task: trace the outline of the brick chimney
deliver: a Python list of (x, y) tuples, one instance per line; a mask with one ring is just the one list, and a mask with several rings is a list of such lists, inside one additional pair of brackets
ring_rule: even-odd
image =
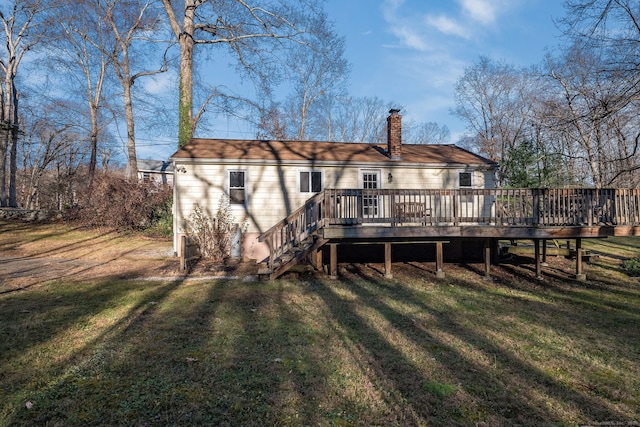
[(390, 158), (396, 160), (401, 160), (402, 156), (402, 140), (401, 142), (402, 126), (401, 121), (402, 117), (399, 113), (400, 109), (391, 109), (389, 112), (390, 114), (387, 119), (387, 142), (388, 146), (387, 151)]

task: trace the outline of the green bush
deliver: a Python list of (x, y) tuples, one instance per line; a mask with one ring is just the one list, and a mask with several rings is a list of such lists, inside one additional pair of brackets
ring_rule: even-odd
[(636, 257), (624, 261), (622, 265), (623, 269), (626, 271), (629, 276), (640, 276), (640, 257)]
[(145, 233), (152, 236), (167, 237), (171, 237), (173, 234), (173, 219), (172, 204), (173, 202), (172, 193), (165, 194), (165, 200), (156, 207), (152, 220), (151, 226), (144, 230)]

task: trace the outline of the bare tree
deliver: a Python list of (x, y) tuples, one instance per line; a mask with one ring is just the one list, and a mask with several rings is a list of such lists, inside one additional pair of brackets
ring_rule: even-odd
[(625, 121), (637, 116), (639, 104), (627, 95), (624, 83), (627, 78), (612, 79), (611, 73), (602, 73), (602, 53), (576, 45), (566, 50), (561, 58), (547, 58), (548, 74), (554, 83), (558, 94), (554, 99), (548, 101), (549, 111), (546, 120), (566, 143), (565, 153), (576, 161), (576, 167), (582, 168), (583, 176), (588, 177), (586, 183), (599, 187), (611, 185), (617, 178), (634, 171), (638, 169), (637, 155), (640, 132), (637, 126), (627, 126)]
[(295, 41), (307, 31), (307, 26), (315, 21), (311, 17), (317, 16), (320, 11), (320, 0), (294, 1), (227, 0), (218, 1), (184, 0), (180, 1), (162, 0), (169, 22), (180, 48), (179, 116), (178, 145), (181, 146), (194, 135), (197, 124), (211, 98), (207, 96), (207, 101), (194, 113), (193, 93), (194, 53), (195, 46), (199, 44), (208, 44), (228, 47), (238, 65), (243, 72), (254, 77), (265, 85), (279, 69), (268, 65), (272, 63), (269, 57), (274, 50), (280, 48), (285, 41)]
[(398, 108), (396, 103), (391, 102), (387, 102), (377, 97), (347, 97), (338, 99), (332, 106), (332, 113), (328, 116), (330, 119), (326, 125), (331, 125), (332, 133), (338, 141), (381, 143), (385, 142), (386, 118), (391, 108)]
[(59, 4), (55, 11), (56, 19), (59, 24), (57, 36), (52, 45), (57, 53), (55, 60), (57, 67), (73, 79), (73, 86), (83, 88), (85, 102), (87, 106), (89, 117), (89, 137), (91, 149), (88, 170), (90, 188), (96, 171), (98, 148), (100, 136), (107, 124), (104, 113), (105, 95), (106, 84), (112, 59), (116, 54), (118, 48), (110, 28), (96, 3), (77, 0), (66, 0)]
[(133, 86), (138, 78), (167, 71), (166, 61), (156, 70), (142, 70), (135, 73), (132, 69), (135, 65), (133, 58), (139, 56), (149, 58), (142, 52), (136, 52), (134, 44), (135, 37), (156, 30), (159, 25), (159, 14), (152, 6), (151, 0), (144, 0), (140, 2), (134, 2), (122, 0), (97, 0), (100, 12), (112, 30), (116, 48), (111, 50), (106, 47), (105, 53), (111, 55), (111, 63), (114, 68), (116, 75), (122, 86), (126, 127), (127, 131), (128, 178), (137, 177), (137, 160), (135, 138), (135, 126), (132, 91)]
[(74, 146), (76, 142), (68, 132), (72, 125), (67, 123), (57, 127), (53, 126), (45, 119), (40, 119), (30, 127), (30, 133), (25, 136), (25, 142), (22, 146), (22, 167), (25, 177), (22, 188), (22, 205), (28, 209), (40, 209), (41, 185), (46, 172), (56, 160), (60, 160), (63, 153), (67, 152), (70, 146)]
[[(446, 125), (440, 125), (435, 122), (426, 122), (428, 123), (413, 124), (413, 126), (407, 126), (403, 125), (403, 132), (406, 136), (405, 141), (410, 144), (443, 144), (449, 142), (451, 136), (450, 131)], [(405, 132), (405, 127), (408, 130)]]
[(566, 35), (573, 43), (577, 43), (585, 49), (595, 49), (606, 53), (608, 60), (602, 63), (603, 71), (609, 69), (617, 73), (623, 70), (627, 72), (636, 73), (640, 63), (640, 2), (636, 0), (565, 0), (566, 15), (560, 22), (563, 26)]
[[(533, 82), (531, 76), (527, 71), (519, 69), (502, 62), (496, 62), (486, 57), (481, 57), (477, 64), (467, 67), (455, 86), (455, 101), (456, 105), (452, 112), (467, 123), (471, 138), (479, 151), (495, 161), (502, 162), (509, 150), (513, 148), (523, 136), (527, 121), (530, 115), (533, 96)], [(500, 171), (498, 179), (502, 181)]]
[[(573, 64), (577, 71), (571, 71), (575, 77), (582, 75), (581, 86), (590, 88), (592, 104), (587, 112), (583, 111), (579, 119), (583, 122), (581, 130), (589, 130), (585, 120), (589, 117), (594, 133), (587, 138), (594, 147), (587, 150), (586, 155), (594, 182), (605, 185), (636, 182), (634, 175), (638, 169), (638, 140), (640, 136), (636, 123), (640, 98), (640, 2), (636, 0), (566, 0), (566, 17), (559, 22), (564, 26), (565, 34), (572, 43), (570, 53), (565, 54), (566, 62)], [(564, 72), (562, 81), (563, 86), (569, 85), (569, 77)]]
[(290, 139), (287, 133), (287, 127), (286, 120), (276, 105), (272, 105), (269, 109), (264, 110), (260, 117), (260, 122), (258, 126), (258, 131), (256, 137), (259, 139), (268, 139), (283, 140)]
[(290, 77), (286, 80), (294, 87), (286, 103), (289, 120), (290, 133), (298, 140), (305, 140), (309, 139), (322, 140), (324, 135), (322, 126), (312, 126), (318, 121), (317, 116), (321, 113), (318, 104), (322, 97), (344, 97), (346, 93), (346, 84), (349, 74), (349, 63), (344, 57), (344, 38), (337, 35), (325, 15), (321, 14), (316, 20), (316, 24), (312, 25), (310, 32), (303, 36), (304, 44), (293, 44), (285, 57), (284, 64), (288, 69)]
[[(41, 41), (45, 30), (40, 19), (43, 8), (43, 0), (16, 0), (12, 5), (3, 2), (0, 8), (0, 18), (3, 28), (4, 44), (5, 49), (0, 60), (0, 69), (3, 74), (3, 82), (0, 86), (0, 100), (2, 104), (0, 111), (0, 123), (2, 134), (0, 138), (0, 206), (6, 206), (17, 207), (16, 175), (18, 142), (20, 130), (18, 102), (19, 92), (16, 86), (16, 80), (19, 67), (26, 53), (32, 49)], [(9, 193), (7, 198), (7, 155), (9, 155)], [(9, 10), (4, 9), (9, 6)]]

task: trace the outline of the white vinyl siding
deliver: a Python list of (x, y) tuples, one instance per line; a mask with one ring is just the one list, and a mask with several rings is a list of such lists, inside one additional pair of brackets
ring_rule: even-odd
[[(244, 204), (231, 205), (235, 221), (241, 223), (246, 217), (249, 227), (248, 232), (261, 232), (268, 229), (304, 204), (312, 193), (300, 192), (300, 173), (307, 171), (318, 171), (318, 169), (305, 169), (298, 165), (251, 165), (229, 162), (225, 164), (184, 163), (187, 172), (178, 174), (176, 185), (176, 191), (179, 196), (176, 200), (176, 223), (181, 229), (197, 204), (211, 217), (215, 216), (220, 199), (224, 194), (229, 195), (229, 171), (244, 171)], [(421, 167), (402, 167), (371, 169), (364, 168), (360, 165), (349, 166), (329, 165), (322, 168), (322, 189), (331, 188), (363, 188), (362, 170), (370, 170), (381, 171), (377, 188), (398, 189), (452, 189), (459, 188), (458, 182), (460, 169), (453, 169)], [(493, 188), (493, 171), (472, 171), (474, 188), (484, 188), (486, 182), (488, 188)], [(393, 183), (388, 183), (387, 176), (390, 171), (393, 175)]]

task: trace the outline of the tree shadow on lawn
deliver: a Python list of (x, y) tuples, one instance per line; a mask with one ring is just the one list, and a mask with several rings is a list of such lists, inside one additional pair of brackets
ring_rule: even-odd
[[(31, 388), (19, 396), (31, 396), (35, 406), (29, 411), (15, 397), (12, 402), (14, 423), (81, 425), (93, 424), (112, 425), (255, 425), (298, 424), (301, 418), (313, 424), (321, 424), (325, 413), (317, 407), (329, 393), (325, 390), (325, 379), (329, 374), (322, 360), (327, 336), (313, 329), (298, 305), (292, 302), (290, 292), (279, 288), (276, 282), (266, 287), (235, 281), (190, 284), (179, 281), (164, 285), (146, 284), (151, 289), (115, 323), (70, 356), (56, 364), (57, 378), (45, 385), (33, 388), (27, 381), (13, 386)], [(91, 305), (94, 313), (103, 310), (102, 306)], [(60, 330), (70, 326), (71, 320), (59, 326)], [(79, 312), (76, 321), (84, 314)]]
[[(495, 343), (486, 336), (465, 326), (456, 311), (431, 305), (428, 296), (421, 296), (395, 282), (381, 281), (372, 287), (361, 279), (368, 276), (357, 271), (350, 277), (343, 277), (337, 286), (343, 286), (355, 295), (359, 301), (377, 313), (408, 340), (441, 362), (435, 382), (457, 384), (460, 393), (450, 400), (439, 401), (426, 393), (424, 385), (434, 381), (395, 345), (381, 335), (378, 328), (372, 325), (354, 309), (354, 304), (339, 297), (333, 287), (327, 286), (318, 290), (336, 317), (341, 318), (350, 338), (358, 337), (358, 347), (368, 352), (370, 361), (382, 382), (396, 389), (402, 401), (410, 405), (416, 417), (410, 424), (429, 422), (439, 423), (447, 419), (467, 425), (474, 420), (503, 425), (508, 424), (540, 425), (595, 420), (624, 420), (625, 414), (618, 411), (614, 405), (567, 386), (558, 378), (535, 367), (519, 356)], [(416, 324), (414, 320), (386, 302), (393, 300), (416, 307), (433, 320)], [(581, 420), (567, 420), (558, 414), (557, 407), (574, 407), (585, 418)], [(482, 356), (478, 359), (462, 353), (459, 349), (468, 347)], [(496, 313), (504, 312), (504, 301), (497, 300), (495, 304)], [(488, 358), (493, 358), (493, 367), (478, 362)], [(518, 314), (517, 307), (506, 305), (514, 315)], [(550, 402), (557, 410), (544, 409)], [(459, 340), (461, 347), (452, 344)], [(451, 342), (442, 337), (453, 337)]]
[[(585, 244), (595, 253), (602, 254), (617, 259), (623, 260), (640, 255), (640, 239), (636, 236), (631, 236), (629, 237), (616, 237), (612, 239), (597, 239), (596, 242), (592, 241), (585, 241)], [(629, 257), (612, 253), (613, 252), (618, 252), (621, 251), (629, 251)], [(629, 242), (630, 239), (636, 240), (633, 243)]]
[[(611, 328), (607, 333), (602, 333), (602, 338), (621, 349), (623, 356), (630, 360), (637, 360), (636, 348), (625, 344), (635, 341), (636, 330), (640, 323), (640, 287), (634, 287), (600, 277), (596, 280), (590, 279), (586, 282), (577, 281), (570, 277), (562, 266), (546, 266), (541, 279), (535, 278), (533, 274), (527, 274), (528, 267), (522, 267), (518, 264), (502, 263), (492, 268), (494, 274), (490, 282), (455, 279), (455, 285), (481, 292), (487, 292), (505, 299), (523, 300), (524, 305), (522, 309), (541, 316), (540, 323), (548, 325), (551, 320), (553, 329), (568, 335), (580, 337), (588, 332), (595, 319), (606, 322), (606, 326)], [(495, 292), (500, 285), (506, 289), (513, 289), (530, 298), (519, 296), (507, 295), (503, 292)], [(538, 305), (539, 309), (531, 310), (532, 305)], [(552, 315), (546, 316), (550, 308)]]
[[(75, 227), (67, 225), (61, 225), (54, 230), (56, 231), (51, 231), (51, 224), (47, 222), (29, 222), (14, 220), (0, 220), (0, 231), (6, 238), (0, 238), (0, 250), (13, 250), (17, 249), (16, 244), (33, 243), (51, 238), (61, 237), (67, 235), (71, 232), (81, 229), (81, 227)], [(15, 236), (20, 233), (20, 239), (10, 237)], [(47, 232), (41, 232), (42, 229), (47, 230)]]
[[(0, 355), (1, 365), (10, 369), (18, 366), (22, 369), (0, 375), (2, 387), (6, 390), (7, 405), (2, 416), (16, 417), (12, 423), (43, 424), (49, 423), (78, 425), (85, 424), (87, 420), (78, 417), (78, 409), (73, 407), (72, 418), (65, 421), (66, 411), (79, 396), (76, 390), (88, 379), (83, 373), (89, 365), (102, 365), (111, 351), (111, 347), (123, 344), (120, 332), (126, 325), (146, 316), (154, 307), (155, 302), (164, 298), (179, 285), (179, 281), (152, 287), (145, 287), (138, 283), (106, 279), (91, 283), (53, 282), (40, 289), (10, 295), (3, 298), (0, 313), (0, 323), (8, 325), (4, 330)], [(111, 325), (119, 307), (127, 304), (128, 297), (135, 300), (127, 314)], [(37, 403), (33, 411), (27, 410), (20, 398), (31, 399)], [(83, 335), (95, 337), (84, 340)], [(13, 400), (10, 396), (9, 390), (13, 391)]]
[[(87, 245), (103, 248), (105, 243), (112, 241), (123, 236), (116, 231), (106, 231), (99, 233), (93, 230), (84, 230), (89, 235), (83, 238), (70, 238), (69, 235), (82, 229), (82, 227), (73, 227), (65, 225), (61, 225), (52, 231), (52, 225), (47, 223), (41, 224), (23, 223), (15, 224), (5, 224), (7, 231), (15, 233), (21, 232), (21, 236), (16, 241), (22, 244), (32, 244), (42, 240), (51, 240), (57, 237), (67, 236), (70, 239), (60, 241), (57, 246), (31, 252), (28, 256), (35, 257), (44, 257), (54, 255), (58, 256), (75, 250), (82, 249), (87, 253), (91, 253), (91, 249), (87, 249)], [(18, 250), (16, 246), (9, 246), (3, 245), (2, 250)], [(40, 224), (47, 232), (45, 233), (40, 232)]]
[[(609, 309), (620, 310), (626, 315), (636, 317), (638, 307), (633, 303), (640, 298), (640, 288), (634, 288), (619, 281), (613, 281), (610, 277), (604, 276), (596, 270), (601, 266), (595, 265), (587, 272), (588, 280), (583, 282), (574, 280), (573, 273), (568, 273), (566, 266), (558, 265), (551, 261), (543, 269), (541, 278), (535, 278), (535, 269), (525, 266), (518, 262), (502, 263), (492, 267), (492, 271), (497, 273), (492, 276), (493, 280), (497, 283), (507, 287), (528, 292), (535, 291), (541, 291), (547, 294), (553, 291), (553, 296), (572, 302), (581, 302), (585, 305)], [(616, 296), (617, 300), (609, 298), (602, 298), (601, 292)], [(504, 273), (510, 276), (514, 280), (505, 280)], [(479, 270), (469, 267), (472, 272)]]
[[(67, 355), (52, 353), (52, 366), (42, 379), (26, 371), (10, 381), (0, 380), (7, 393), (8, 424), (55, 425), (411, 425), (437, 424), (544, 425), (620, 419), (625, 415), (606, 401), (568, 387), (552, 374), (541, 370), (491, 338), (490, 332), (500, 332), (500, 322), (473, 327), (473, 293), (490, 292), (490, 283), (479, 288), (471, 281), (454, 282), (461, 292), (433, 299), (433, 287), (451, 285), (425, 283), (424, 288), (412, 288), (398, 280), (371, 280), (371, 270), (349, 269), (339, 282), (307, 275), (263, 284), (232, 281), (151, 283), (102, 281), (82, 290), (69, 285), (59, 303), (43, 290), (3, 297), (14, 306), (39, 307), (53, 316), (68, 310), (56, 324), (20, 321), (20, 327), (30, 323), (40, 338), (34, 341), (12, 338), (10, 358), (15, 359), (45, 344), (48, 336), (59, 336), (84, 324), (106, 323), (101, 329), (86, 328), (91, 337)], [(498, 316), (516, 316), (532, 303), (537, 311), (555, 310), (551, 320), (543, 317), (539, 320), (560, 333), (577, 333), (557, 320), (572, 313), (566, 309), (496, 292), (487, 302)], [(572, 407), (585, 420), (568, 420), (557, 413), (562, 404)], [(9, 315), (0, 310), (0, 321), (10, 321), (21, 312), (17, 307)], [(108, 311), (124, 305), (120, 314), (108, 315)], [(24, 408), (25, 400), (33, 401), (33, 409)], [(606, 332), (595, 330), (597, 338)]]

